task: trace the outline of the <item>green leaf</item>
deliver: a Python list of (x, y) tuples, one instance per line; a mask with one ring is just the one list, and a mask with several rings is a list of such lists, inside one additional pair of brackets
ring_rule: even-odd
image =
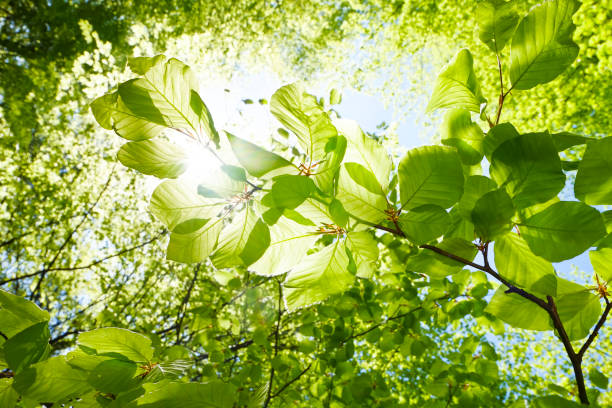
[(516, 13), (513, 1), (506, 2), (502, 0), (488, 0), (478, 4), (476, 11), (476, 17), (479, 27), (479, 38), (489, 49), (497, 54), (501, 52), (512, 36), (516, 27), (519, 22), (519, 15)]
[(438, 206), (432, 205), (425, 205), (413, 209), (400, 215), (399, 221), (401, 229), (405, 234), (408, 239), (416, 245), (423, 244), (439, 237), (447, 230), (450, 223), (450, 217), (444, 209)]
[(30, 365), (47, 358), (51, 350), (49, 343), (50, 336), (48, 322), (40, 322), (22, 331), (8, 339), (4, 344), (4, 352), (8, 365), (14, 373), (18, 373)]
[(360, 164), (372, 173), (382, 188), (386, 195), (389, 190), (389, 178), (393, 164), (386, 150), (382, 145), (372, 138), (366, 135), (355, 121), (343, 119), (340, 119), (334, 122), (340, 134), (344, 135), (348, 142), (344, 160), (346, 163), (351, 162)]
[(512, 39), (510, 61), (510, 78), (513, 89), (524, 90), (529, 89), (539, 84), (550, 82), (568, 68), (577, 57), (579, 48), (573, 41), (571, 37), (575, 27), (572, 21), (572, 16), (579, 7), (579, 3), (573, 0), (556, 0), (545, 2), (535, 7), (521, 21)]
[(185, 171), (188, 166), (188, 156), (184, 150), (173, 144), (159, 139), (128, 142), (120, 148), (117, 158), (124, 165), (145, 174), (155, 176), (159, 178), (176, 178)]
[(282, 175), (274, 178), (271, 190), (264, 198), (263, 204), (270, 207), (294, 209), (304, 202), (308, 198), (312, 197), (316, 191), (316, 187), (313, 181), (309, 177), (297, 175)]
[(268, 248), (261, 258), (248, 268), (254, 271), (259, 275), (270, 276), (281, 274), (286, 272), (302, 261), (308, 250), (311, 249), (314, 243), (319, 237), (314, 226), (304, 225), (282, 216), (274, 225), (270, 227), (270, 244)]
[(558, 278), (558, 281), (556, 305), (559, 316), (564, 326), (568, 336), (572, 341), (581, 339), (589, 335), (591, 329), (597, 321), (601, 313), (601, 306), (598, 296), (590, 292), (586, 287), (564, 279)]
[(151, 384), (145, 385), (145, 391), (144, 395), (136, 400), (136, 406), (146, 408), (233, 408), (236, 397), (236, 387), (218, 380), (215, 380), (208, 383), (175, 383), (173, 382), (163, 383), (158, 386)]
[(139, 141), (149, 139), (157, 136), (164, 130), (164, 126), (159, 125), (139, 117), (128, 108), (123, 101), (118, 92), (104, 95), (92, 102), (91, 109), (94, 116), (100, 125), (106, 129), (113, 130), (120, 136), (128, 140)]
[(574, 191), (576, 198), (590, 205), (603, 205), (612, 204), (612, 137), (607, 137), (592, 142), (588, 144), (582, 160), (579, 165), (574, 186)]
[(331, 218), (335, 224), (341, 227), (346, 227), (349, 219), (349, 215), (344, 208), (342, 204), (338, 199), (334, 198), (331, 202), (329, 206), (329, 213)]
[(386, 218), (387, 201), (383, 193), (382, 188), (373, 174), (363, 166), (357, 163), (344, 163), (341, 167), (338, 182), (338, 190), (336, 197), (342, 204), (345, 210), (351, 215), (356, 218), (370, 223), (377, 224)]
[(143, 75), (150, 69), (154, 66), (166, 60), (166, 58), (162, 53), (153, 57), (128, 57), (128, 65), (131, 71), (139, 75)]
[(601, 214), (595, 209), (579, 202), (569, 202), (561, 201), (532, 216), (520, 224), (521, 235), (528, 244), (533, 253), (552, 262), (557, 262), (572, 258), (580, 254), (605, 235), (606, 231)]
[(603, 374), (595, 368), (591, 368), (589, 371), (589, 378), (594, 385), (602, 389), (606, 390), (608, 386), (608, 377)]
[(570, 401), (559, 396), (553, 396), (548, 396), (535, 398), (530, 404), (530, 408), (579, 408), (583, 406), (575, 402)]
[(442, 144), (456, 148), (463, 163), (469, 165), (479, 164), (483, 156), (483, 149), (482, 145), (484, 136), (482, 130), (476, 123), (472, 122), (469, 111), (459, 108), (448, 110), (441, 129)]
[(608, 282), (612, 281), (612, 248), (599, 248), (598, 250), (589, 252), (590, 260), (595, 272), (605, 281)]
[(195, 263), (204, 261), (213, 251), (216, 247), (219, 235), (223, 227), (223, 218), (212, 218), (198, 229), (193, 231), (191, 228), (186, 229), (192, 232), (182, 233), (183, 231), (171, 233), (167, 251), (167, 258), (171, 260), (183, 263)]
[(295, 83), (281, 87), (275, 92), (271, 98), (270, 105), (271, 112), (282, 124), (293, 132), (297, 136), (299, 144), (313, 162), (320, 160), (326, 155), (325, 147), (329, 138), (337, 135), (336, 129), (332, 124), (328, 116), (317, 102), (316, 98), (312, 95), (306, 93), (302, 85)]
[(495, 316), (506, 323), (514, 327), (530, 330), (546, 331), (552, 329), (552, 324), (547, 312), (531, 301), (526, 299), (515, 293), (506, 293), (507, 289), (503, 284), (496, 291), (485, 309), (485, 311)]
[(139, 383), (139, 379), (135, 378), (137, 370), (137, 365), (133, 362), (114, 359), (110, 359), (99, 363), (89, 374), (87, 381), (92, 387), (101, 392), (116, 395), (123, 391), (129, 390), (134, 387)]
[(498, 185), (505, 187), (517, 208), (525, 208), (537, 203), (548, 201), (561, 191), (565, 183), (565, 176), (562, 171), (559, 156), (548, 133), (533, 133), (519, 136), (506, 141), (499, 146), (493, 154), (490, 169), (491, 178), (496, 181)]
[(127, 107), (137, 117), (159, 125), (183, 131), (196, 140), (210, 140), (218, 142), (218, 136), (208, 110), (196, 91), (198, 87), (195, 76), (188, 66), (175, 59), (171, 59), (164, 63), (162, 59), (147, 71), (142, 78), (135, 79), (122, 83), (119, 87), (119, 94)]
[(245, 170), (241, 167), (232, 165), (224, 164), (220, 166), (221, 171), (222, 171), (233, 180), (234, 180), (242, 182), (246, 182), (247, 178)]
[(346, 237), (346, 242), (347, 248), (351, 251), (356, 267), (356, 276), (362, 278), (369, 278), (373, 275), (379, 254), (378, 244), (369, 231), (360, 231), (358, 232), (349, 232)]
[(35, 304), (19, 296), (0, 290), (0, 330), (6, 337), (10, 338), (27, 328), (41, 322), (48, 322), (50, 317), (47, 311), (42, 310)]
[(80, 333), (77, 340), (77, 344), (95, 350), (96, 354), (114, 356), (118, 354), (129, 360), (136, 362), (150, 362), (153, 356), (153, 348), (151, 345), (151, 340), (147, 337), (141, 334), (133, 332), (129, 330), (109, 327), (105, 328), (97, 329), (87, 332)]
[(92, 388), (87, 381), (87, 372), (73, 368), (67, 363), (64, 356), (58, 356), (35, 364), (31, 366), (15, 376), (13, 388), (24, 397), (34, 401), (43, 401), (49, 403), (53, 403), (65, 401), (72, 397), (79, 396)]
[(237, 214), (231, 224), (223, 229), (220, 235), (217, 248), (211, 258), (213, 265), (218, 268), (223, 268), (242, 265), (247, 266), (251, 264), (261, 257), (270, 243), (270, 233), (267, 225), (258, 216), (251, 206), (247, 206), (245, 210)]
[(342, 292), (349, 288), (354, 280), (354, 276), (347, 271), (349, 261), (343, 240), (338, 239), (333, 243), (320, 251), (307, 256), (289, 273), (284, 283), (284, 295), (287, 308), (291, 311), (322, 301), (331, 295)]
[[(463, 263), (456, 261), (427, 249), (421, 249), (417, 255), (408, 258), (406, 265), (406, 270), (412, 271), (420, 273), (424, 273), (434, 278), (442, 278), (460, 271), (465, 266)], [(477, 252), (477, 248), (470, 242), (459, 238), (447, 238), (435, 246), (439, 248), (469, 261), (473, 260)]]
[(233, 151), (241, 165), (253, 176), (258, 177), (262, 177), (271, 172), (275, 175), (278, 175), (279, 171), (289, 171), (296, 168), (291, 162), (276, 154), (259, 147), (256, 145), (226, 132), (229, 141)]
[(398, 169), (401, 201), (403, 209), (412, 209), (427, 204), (437, 205), (443, 208), (448, 208), (458, 201), (462, 194), (464, 181), (460, 160), (457, 152), (450, 148), (438, 146), (423, 146), (408, 151), (400, 163)]
[(495, 126), (489, 130), (483, 141), (483, 150), (486, 157), (490, 162), (492, 157), (492, 156), (496, 149), (507, 140), (513, 139), (520, 136), (520, 135), (513, 125), (509, 123), (502, 123)]
[(489, 241), (510, 229), (511, 225), (510, 221), (515, 212), (514, 206), (511, 199), (503, 189), (499, 189), (487, 193), (477, 200), (471, 215), (472, 221), (475, 227), (476, 234), (484, 241)]
[(341, 163), (344, 157), (347, 146), (347, 141), (344, 136), (338, 135), (329, 138), (325, 147), (325, 156), (320, 160), (319, 160), (314, 172), (312, 178), (318, 188), (325, 193), (332, 194), (334, 185), (334, 181), (337, 175)]
[(567, 132), (562, 132), (560, 133), (551, 134), (552, 138), (556, 148), (559, 152), (575, 146), (589, 143), (595, 139)]
[(13, 385), (13, 378), (0, 378), (0, 408), (12, 408), (17, 406), (17, 402), (19, 398), (19, 394), (15, 390), (12, 385)]
[(341, 92), (337, 89), (333, 88), (330, 92), (329, 101), (330, 105), (337, 105), (341, 103), (342, 101), (342, 96)]
[(461, 216), (470, 221), (472, 220), (472, 212), (476, 203), (482, 196), (491, 191), (497, 189), (497, 184), (488, 177), (477, 175), (467, 177), (465, 183), (464, 192), (456, 206), (457, 210)]
[(527, 290), (533, 290), (547, 295), (556, 296), (556, 288), (557, 282), (554, 269), (552, 264), (546, 260), (532, 253), (524, 239), (519, 235), (512, 233), (508, 233), (497, 238), (494, 246), (495, 260), (495, 264), (500, 275), (518, 286)]
[(425, 111), (430, 112), (436, 109), (458, 107), (464, 108), (470, 111), (476, 112), (480, 112), (480, 105), (486, 101), (482, 95), (478, 81), (474, 73), (473, 66), (473, 58), (470, 52), (466, 49), (462, 49), (446, 67), (445, 67), (436, 80), (433, 93)]
[[(178, 226), (186, 227), (186, 222), (192, 220), (199, 220), (203, 223), (219, 214), (225, 204), (217, 199), (205, 198), (198, 194), (195, 187), (191, 184), (180, 180), (168, 180), (161, 183), (155, 190), (152, 195), (149, 208), (152, 214), (172, 231)], [(201, 225), (196, 224), (194, 229), (198, 229)], [(183, 228), (183, 232), (192, 232), (187, 229)]]

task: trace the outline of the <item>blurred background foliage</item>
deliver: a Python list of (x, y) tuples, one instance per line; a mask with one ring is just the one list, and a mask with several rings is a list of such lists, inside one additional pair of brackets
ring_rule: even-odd
[[(128, 56), (162, 52), (191, 64), (203, 83), (232, 84), (231, 80), (264, 72), (282, 83), (301, 78), (314, 87), (350, 88), (383, 101), (393, 114), (394, 123), (381, 125), (375, 136), (397, 141), (409, 136), (425, 142), (436, 138), (440, 118), (423, 114), (437, 74), (459, 47), (470, 48), (492, 112), (496, 106), (498, 83), (495, 56), (478, 42), (474, 9), (478, 2), (465, 0), (290, 0), (142, 1), (5, 0), (0, 2), (0, 287), (33, 300), (51, 313), (52, 346), (57, 354), (73, 348), (76, 332), (113, 325), (147, 333), (172, 356), (194, 360), (190, 378), (220, 377), (247, 390), (266, 382), (270, 366), (279, 372), (273, 403), (279, 406), (443, 406), (462, 394), (472, 406), (508, 406), (522, 395), (574, 392), (567, 376), (569, 366), (548, 336), (505, 329), (501, 323), (482, 318), (483, 298), (491, 284), (475, 273), (463, 280), (433, 282), (428, 290), (422, 289), (424, 278), (398, 268), (409, 249), (400, 241), (388, 242), (375, 280), (358, 282), (352, 290), (316, 307), (282, 317), (280, 353), (275, 356), (272, 340), (277, 318), (277, 280), (250, 275), (246, 270), (216, 271), (209, 265), (187, 266), (164, 260), (165, 233), (147, 212), (148, 180), (115, 163), (120, 140), (95, 125), (87, 104), (126, 78), (123, 72)], [(612, 57), (612, 2), (585, 0), (574, 18), (577, 27), (574, 38), (581, 50), (578, 59), (557, 81), (508, 98), (502, 120), (511, 121), (523, 132), (545, 129), (600, 136), (611, 135)], [(606, 326), (587, 364), (612, 373)], [(257, 114), (258, 104), (233, 104), (226, 127), (244, 128), (250, 111)], [(416, 123), (411, 135), (396, 134), (397, 126), (408, 119)], [(395, 314), (399, 304), (415, 309), (401, 318)], [(537, 2), (518, 2), (525, 12)], [(450, 372), (441, 381), (435, 373)], [(599, 402), (612, 401), (605, 392)], [(269, 138), (278, 126), (270, 123)]]

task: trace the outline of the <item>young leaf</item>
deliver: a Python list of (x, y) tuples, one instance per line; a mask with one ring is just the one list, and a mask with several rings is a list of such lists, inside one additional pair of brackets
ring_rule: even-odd
[(252, 175), (256, 177), (262, 177), (273, 171), (275, 176), (279, 173), (274, 170), (283, 170), (290, 171), (297, 168), (289, 161), (278, 155), (261, 148), (254, 144), (226, 132), (229, 141), (233, 151), (241, 165)]
[(355, 121), (343, 119), (338, 119), (334, 123), (338, 130), (348, 141), (344, 160), (346, 163), (351, 162), (360, 164), (373, 174), (381, 187), (385, 195), (389, 190), (389, 180), (390, 174), (393, 164), (385, 148), (375, 140), (363, 133), (359, 126)]
[(184, 150), (174, 144), (158, 139), (125, 143), (120, 149), (117, 156), (118, 160), (124, 165), (147, 175), (152, 175), (161, 178), (176, 178), (185, 171), (188, 166), (188, 156)]
[(270, 235), (268, 227), (259, 217), (251, 206), (247, 206), (245, 210), (237, 214), (235, 218), (230, 225), (225, 227), (221, 233), (217, 248), (211, 258), (213, 265), (218, 268), (223, 268), (242, 265), (248, 266), (261, 257), (270, 243)]
[(565, 183), (565, 176), (562, 171), (559, 156), (548, 133), (533, 133), (519, 136), (506, 141), (499, 146), (493, 154), (490, 169), (491, 178), (496, 181), (498, 185), (504, 186), (517, 208), (524, 208), (539, 203), (545, 202), (552, 198), (561, 191)]
[(427, 106), (426, 112), (430, 112), (436, 109), (445, 108), (460, 107), (475, 112), (480, 112), (480, 105), (486, 101), (482, 95), (478, 81), (474, 73), (473, 66), (473, 59), (471, 53), (466, 49), (462, 49), (455, 57), (445, 68), (438, 77), (435, 84), (433, 93)]
[(275, 92), (271, 98), (270, 105), (271, 112), (282, 124), (293, 132), (297, 137), (300, 145), (313, 162), (317, 160), (321, 160), (325, 155), (325, 147), (329, 138), (337, 135), (336, 129), (332, 124), (328, 116), (318, 103), (315, 97), (305, 92), (304, 88), (299, 84), (295, 83), (281, 87)]
[(506, 141), (521, 136), (511, 123), (502, 123), (495, 126), (488, 132), (483, 141), (483, 150), (486, 157), (490, 162), (492, 157), (492, 156), (496, 149), (502, 144)]
[(333, 243), (320, 251), (307, 256), (288, 275), (284, 283), (284, 295), (287, 308), (292, 311), (321, 301), (333, 294), (342, 292), (349, 288), (355, 278), (347, 269), (349, 261), (346, 251), (344, 240), (338, 239)]
[(456, 151), (452, 148), (437, 146), (425, 146), (409, 150), (400, 163), (398, 169), (399, 177), (400, 193), (402, 208), (411, 209), (427, 204), (437, 205), (443, 208), (448, 208), (458, 201), (463, 192), (464, 179), (460, 160)]
[(24, 397), (32, 401), (43, 401), (47, 403), (53, 403), (67, 400), (68, 398), (80, 395), (91, 389), (87, 381), (87, 372), (71, 367), (66, 361), (65, 356), (58, 356), (35, 364), (27, 368), (22, 372), (15, 376), (14, 389)]
[[(461, 216), (470, 221), (472, 220), (472, 212), (476, 203), (482, 196), (490, 191), (497, 189), (497, 185), (494, 181), (487, 177), (478, 175), (470, 176), (466, 179), (463, 195), (455, 207)], [(471, 236), (470, 240), (474, 238)]]
[(313, 196), (316, 191), (316, 187), (313, 181), (309, 177), (298, 175), (282, 175), (274, 178), (270, 193), (268, 193), (263, 202), (266, 206), (280, 208), (295, 209), (307, 199)]
[(0, 290), (0, 331), (9, 338), (24, 330), (31, 326), (41, 322), (48, 322), (50, 318), (48, 312), (41, 309), (35, 304), (19, 296)]
[(488, 192), (477, 200), (470, 216), (475, 227), (476, 234), (484, 241), (489, 241), (510, 229), (511, 227), (510, 221), (515, 212), (514, 206), (511, 199), (503, 189)]
[(164, 127), (141, 118), (134, 114), (124, 103), (118, 92), (104, 95), (91, 103), (91, 109), (94, 116), (100, 125), (106, 129), (113, 130), (120, 136), (128, 140), (137, 141), (146, 140), (157, 136), (163, 131)]
[(595, 251), (590, 251), (589, 254), (590, 260), (594, 270), (600, 278), (607, 282), (612, 281), (612, 248), (600, 248)]
[(401, 230), (405, 233), (407, 238), (417, 246), (430, 241), (439, 237), (447, 230), (450, 223), (450, 217), (444, 209), (438, 206), (432, 205), (424, 205), (402, 213), (399, 219)]
[(316, 227), (307, 225), (303, 225), (285, 217), (281, 217), (274, 225), (270, 227), (270, 245), (261, 258), (248, 268), (254, 271), (259, 275), (270, 276), (281, 274), (286, 272), (301, 262), (308, 250), (320, 236), (316, 232)]
[(601, 214), (595, 209), (579, 202), (569, 202), (563, 201), (554, 204), (542, 211), (532, 216), (525, 221), (519, 224), (521, 235), (528, 244), (533, 253), (552, 262), (557, 262), (572, 258), (580, 254), (605, 235), (606, 231)]
[(555, 301), (559, 316), (564, 326), (568, 336), (572, 341), (581, 339), (587, 336), (593, 326), (597, 321), (601, 313), (601, 306), (598, 296), (592, 293), (585, 287), (576, 283), (560, 278), (558, 278), (557, 297)]
[(457, 108), (449, 110), (445, 116), (441, 131), (442, 142), (444, 145), (451, 146), (456, 148), (463, 163), (469, 165), (479, 164), (483, 156), (483, 133), (480, 127), (476, 123), (472, 122), (468, 110)]
[(18, 373), (30, 365), (47, 358), (51, 350), (49, 343), (50, 336), (48, 322), (40, 322), (20, 332), (6, 341), (3, 346), (5, 356), (9, 367), (14, 373)]
[(223, 227), (223, 217), (209, 219), (205, 224), (199, 223), (195, 225), (203, 225), (198, 229), (194, 230), (191, 226), (185, 230), (171, 232), (169, 244), (168, 242), (167, 255), (168, 259), (183, 263), (194, 263), (204, 261), (213, 251), (216, 247), (219, 235)]
[(571, 38), (575, 27), (572, 21), (572, 16), (581, 4), (573, 0), (551, 0), (534, 7), (520, 23), (512, 39), (510, 70), (510, 78), (513, 89), (526, 90), (540, 84), (550, 82), (568, 68), (578, 55), (579, 48)]
[[(421, 249), (417, 255), (408, 258), (406, 269), (412, 271), (420, 273), (424, 273), (434, 278), (443, 278), (449, 275), (459, 272), (464, 266), (464, 264), (436, 253), (428, 249)], [(437, 247), (471, 262), (476, 255), (477, 249), (471, 242), (458, 238), (445, 238)]]
[(354, 163), (344, 163), (340, 171), (340, 175), (338, 181), (338, 191), (336, 197), (342, 204), (346, 211), (357, 219), (376, 224), (388, 217), (385, 212), (387, 208), (387, 203), (381, 186), (373, 174), (360, 164)]
[(96, 354), (114, 356), (119, 355), (133, 362), (150, 362), (153, 356), (153, 348), (151, 345), (151, 340), (147, 337), (141, 334), (133, 332), (129, 330), (109, 327), (105, 328), (97, 329), (87, 332), (80, 333), (77, 340), (77, 344), (95, 350)]
[(497, 238), (494, 245), (495, 260), (495, 264), (500, 275), (518, 286), (527, 290), (534, 290), (547, 295), (556, 296), (556, 282), (555, 272), (552, 264), (544, 259), (532, 253), (524, 239), (519, 235), (512, 233), (508, 233)]
[[(183, 181), (177, 180), (168, 180), (161, 183), (155, 190), (152, 195), (149, 208), (152, 214), (157, 218), (172, 231), (178, 226), (190, 220), (200, 220), (202, 224), (218, 214), (223, 208), (224, 202), (217, 199), (206, 198), (198, 194), (192, 185)], [(192, 232), (187, 230), (183, 228), (183, 232)]]
[(519, 15), (516, 13), (513, 1), (506, 2), (502, 0), (487, 0), (478, 4), (476, 11), (476, 17), (479, 27), (479, 39), (496, 54), (501, 52), (512, 36), (519, 21)]
[(508, 324), (514, 327), (530, 330), (546, 331), (553, 329), (548, 313), (537, 305), (515, 293), (506, 293), (507, 288), (502, 285), (496, 291), (485, 309), (486, 312), (491, 314)]
[(236, 398), (236, 387), (230, 384), (217, 380), (206, 383), (181, 383), (169, 382), (163, 383), (158, 386), (155, 384), (146, 384), (144, 394), (136, 400), (136, 405), (148, 408), (183, 408), (188, 407), (233, 408)]
[(188, 66), (175, 59), (171, 59), (166, 62), (160, 61), (146, 72), (142, 78), (133, 79), (121, 84), (119, 88), (119, 95), (129, 110), (137, 117), (155, 124), (184, 131), (196, 140), (212, 140), (218, 143), (218, 136), (208, 110), (195, 90), (198, 88), (196, 78)]
[(362, 278), (369, 278), (373, 275), (375, 266), (379, 256), (378, 244), (369, 231), (360, 231), (358, 232), (349, 232), (346, 237), (346, 246), (351, 251), (356, 267), (356, 276)]
[(603, 205), (612, 204), (612, 137), (608, 137), (591, 142), (588, 144), (582, 160), (579, 165), (574, 186), (575, 197), (588, 204), (593, 205)]

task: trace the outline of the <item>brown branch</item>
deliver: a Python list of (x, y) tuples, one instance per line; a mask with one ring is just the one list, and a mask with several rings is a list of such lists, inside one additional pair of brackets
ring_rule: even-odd
[(547, 300), (550, 308), (549, 314), (553, 322), (553, 324), (560, 338), (572, 365), (574, 372), (579, 395), (580, 402), (585, 405), (589, 405), (588, 395), (587, 394), (581, 364), (581, 358), (577, 355), (572, 346), (569, 338), (562, 323), (552, 296), (547, 296)]
[(605, 297), (606, 306), (599, 320), (591, 333), (583, 345), (580, 349), (577, 354), (580, 359), (582, 359), (585, 353), (597, 336), (600, 330), (603, 326), (609, 314), (612, 309), (612, 303)]
[[(247, 340), (247, 341), (230, 346), (229, 349), (230, 351), (234, 352), (244, 348), (248, 347), (254, 343), (254, 340)], [(195, 361), (201, 361), (209, 358), (209, 353), (203, 353), (197, 356), (196, 355)]]

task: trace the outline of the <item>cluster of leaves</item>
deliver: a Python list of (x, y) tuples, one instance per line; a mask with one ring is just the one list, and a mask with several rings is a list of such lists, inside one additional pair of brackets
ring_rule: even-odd
[[(131, 59), (129, 68), (140, 77), (121, 84), (118, 90), (95, 101), (91, 108), (100, 124), (130, 141), (120, 149), (119, 158), (124, 165), (165, 180), (157, 187), (151, 200), (151, 211), (171, 232), (167, 258), (188, 264), (210, 260), (214, 267), (247, 269), (265, 277), (278, 276), (278, 317), (272, 339), (256, 330), (252, 340), (271, 349), (274, 355), (265, 404), (285, 387), (272, 391), (274, 372), (285, 374), (294, 363), (281, 353), (280, 327), (285, 307), (302, 318), (301, 333), (308, 338), (323, 338), (328, 356), (321, 365), (332, 365), (338, 382), (348, 381), (350, 391), (335, 396), (343, 401), (371, 399), (393, 405), (397, 398), (382, 378), (366, 373), (355, 374), (355, 360), (365, 361), (367, 356), (354, 357), (353, 338), (364, 335), (369, 342), (381, 338), (380, 351), (400, 350), (402, 356), (418, 355), (431, 343), (424, 337), (412, 338), (420, 326), (412, 310), (462, 294), (469, 280), (477, 285), (469, 292), (475, 300), (446, 310), (451, 318), (469, 313), (495, 322), (495, 316), (514, 326), (534, 330), (560, 329), (549, 310), (523, 295), (551, 303), (569, 341), (586, 337), (602, 312), (600, 301), (591, 289), (560, 278), (551, 264), (599, 246), (589, 254), (601, 281), (595, 290), (606, 301), (605, 317), (610, 310), (605, 285), (610, 279), (609, 213), (601, 213), (591, 205), (610, 204), (610, 139), (593, 140), (573, 134), (520, 133), (510, 124), (498, 123), (505, 96), (512, 90), (526, 89), (552, 80), (576, 58), (577, 48), (570, 39), (574, 1), (553, 1), (531, 11), (523, 20), (501, 3), (484, 4), (481, 37), (498, 54), (511, 38), (510, 90), (505, 91), (502, 83), (498, 111), (488, 119), (469, 51), (463, 49), (438, 78), (429, 108), (449, 108), (443, 128), (445, 146), (427, 146), (409, 151), (396, 166), (381, 145), (361, 131), (356, 123), (334, 117), (326, 105), (296, 84), (284, 86), (269, 101), (272, 112), (293, 135), (295, 155), (283, 157), (230, 134), (216, 130), (190, 70), (179, 61), (162, 57)], [(202, 403), (209, 393), (230, 395), (224, 403), (234, 404), (233, 392), (220, 383), (167, 385), (142, 385), (135, 379), (155, 383), (138, 364), (153, 368), (153, 352), (146, 339), (111, 328), (87, 344), (87, 332), (78, 336), (83, 354), (100, 357), (80, 366), (69, 356), (45, 360), (48, 338), (38, 320), (6, 335), (7, 343), (22, 330), (36, 330), (42, 341), (25, 341), (32, 359), (9, 358), (8, 364), (17, 377), (5, 381), (4, 397), (41, 402), (60, 402), (77, 396), (114, 404), (168, 404), (163, 398), (197, 398)], [(487, 387), (496, 382), (495, 352), (483, 347), (487, 359), (471, 361), (479, 343), (466, 342), (448, 361), (428, 366), (427, 394), (466, 406), (487, 403)], [(392, 324), (379, 332), (376, 324), (359, 333), (348, 333), (349, 321), (356, 312), (380, 320), (367, 281), (389, 257), (404, 276), (404, 295), (389, 287), (389, 297), (400, 306), (386, 318)], [(27, 378), (50, 378), (53, 371), (70, 373), (85, 386), (70, 394), (35, 394)], [(193, 179), (175, 179), (187, 169), (188, 150), (203, 147), (214, 153), (219, 169)], [(325, 300), (332, 294), (332, 311), (316, 305), (317, 311), (336, 318), (334, 326), (308, 327), (305, 307)], [(484, 298), (490, 286), (484, 277), (462, 269), (466, 264), (501, 278), (506, 288), (500, 287), (484, 311)], [(578, 169), (574, 195), (582, 201), (559, 201), (557, 196), (565, 184), (564, 170)], [(431, 277), (426, 299), (419, 299), (410, 282), (419, 272)], [(588, 146), (581, 161), (562, 161), (558, 153), (577, 145)], [(137, 340), (139, 357), (122, 353), (119, 333)], [(468, 112), (477, 112), (493, 127), (485, 134)], [(560, 406), (560, 397), (545, 397), (533, 402), (538, 406)], [(498, 273), (490, 269), (486, 255), (493, 240)], [(479, 249), (485, 256), (484, 266), (472, 263)], [(309, 391), (312, 398), (320, 398), (327, 392), (319, 387)], [(482, 158), (488, 159), (490, 177), (483, 175)], [(118, 386), (98, 376), (126, 379)], [(12, 314), (27, 306), (4, 305)], [(146, 390), (158, 396), (151, 397), (139, 395)], [(596, 372), (591, 381), (603, 384)], [(115, 361), (95, 369), (106, 360)], [(300, 369), (291, 376), (300, 379)]]

